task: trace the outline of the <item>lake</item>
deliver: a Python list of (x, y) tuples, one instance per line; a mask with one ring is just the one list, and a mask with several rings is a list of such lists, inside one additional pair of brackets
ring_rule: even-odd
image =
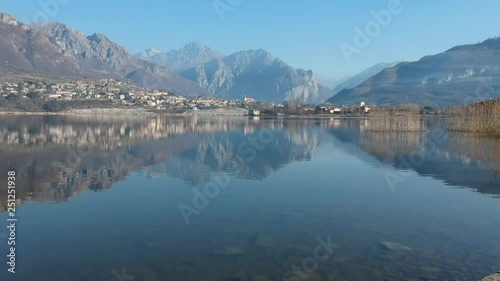
[(24, 117), (1, 116), (0, 121), (0, 165), (1, 203), (0, 224), (8, 225), (7, 187), (8, 171), (16, 171), (16, 274), (7, 272), (7, 227), (0, 228), (0, 280), (107, 281), (203, 280), (207, 281), (360, 280), (478, 280), (500, 269), (500, 141), (446, 131), (443, 120), (421, 120), (420, 130), (410, 132), (373, 130), (376, 119), (275, 119), (170, 117), (126, 118)]

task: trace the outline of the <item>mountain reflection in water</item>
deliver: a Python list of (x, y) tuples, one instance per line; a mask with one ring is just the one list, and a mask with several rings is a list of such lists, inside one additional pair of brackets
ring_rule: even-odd
[[(148, 118), (123, 121), (112, 120), (76, 119), (52, 117), (4, 118), (0, 123), (0, 155), (9, 162), (2, 162), (2, 170), (7, 170), (7, 166), (18, 171), (18, 196), (23, 200), (62, 202), (85, 191), (92, 190), (97, 191), (110, 188), (114, 182), (122, 180), (133, 171), (138, 170), (145, 175), (152, 177), (166, 175), (180, 178), (189, 184), (196, 185), (209, 181), (215, 173), (231, 173), (237, 176), (250, 179), (262, 179), (281, 167), (294, 161), (308, 160), (312, 157), (318, 144), (326, 142), (334, 142), (347, 151), (362, 156), (363, 152), (373, 157), (382, 163), (392, 165), (397, 168), (411, 169), (421, 175), (434, 177), (454, 186), (471, 187), (482, 193), (500, 195), (500, 149), (496, 140), (455, 133), (446, 133), (444, 143), (435, 143), (438, 147), (425, 155), (423, 163), (416, 165), (402, 165), (400, 159), (408, 159), (413, 153), (425, 150), (426, 139), (432, 131), (414, 132), (373, 132), (363, 130), (364, 120), (285, 120), (212, 119), (178, 118), (171, 120), (164, 118)], [(258, 154), (253, 161), (245, 161), (245, 150), (237, 147), (252, 138), (258, 138), (258, 130), (271, 129), (273, 140), (261, 150), (255, 149)], [(350, 149), (348, 145), (357, 146), (357, 151)], [(5, 189), (0, 196), (6, 198)]]
[[(412, 125), (413, 132), (378, 131), (368, 122), (385, 122), (375, 119), (319, 119), (177, 118), (85, 119), (52, 117), (1, 117), (0, 122), (0, 142), (1, 170), (15, 169), (17, 176), (16, 194), (19, 201), (19, 270), (14, 279), (3, 279), (4, 272), (0, 272), (0, 280), (68, 280), (75, 281), (112, 280), (112, 269), (121, 272), (122, 267), (139, 281), (236, 280), (298, 280), (285, 273), (311, 256), (320, 239), (331, 239), (336, 250), (309, 275), (310, 280), (477, 280), (500, 268), (500, 225), (495, 221), (500, 210), (500, 168), (498, 141), (464, 134), (446, 132), (442, 120), (422, 120)], [(186, 223), (178, 210), (181, 203), (193, 206), (194, 195), (222, 175), (227, 176), (229, 185)], [(7, 219), (7, 191), (1, 188), (2, 211), (0, 219)], [(0, 182), (6, 182), (6, 172), (1, 172)], [(0, 263), (6, 262), (5, 255), (0, 255)]]

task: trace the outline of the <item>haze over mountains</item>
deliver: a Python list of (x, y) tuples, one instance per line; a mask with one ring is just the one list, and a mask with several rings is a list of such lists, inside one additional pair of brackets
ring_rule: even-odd
[[(330, 89), (334, 89), (336, 86), (336, 85), (340, 83), (343, 79), (340, 80), (334, 77), (329, 76), (316, 73), (314, 75), (315, 78), (319, 84)], [(346, 79), (350, 77), (346, 77), (345, 79)]]
[(201, 64), (208, 62), (213, 59), (225, 57), (224, 55), (205, 46), (197, 42), (190, 42), (182, 48), (178, 50), (171, 50), (165, 53), (152, 48), (146, 50), (135, 55), (138, 58), (149, 61), (153, 63), (161, 65), (174, 72), (179, 72), (195, 66)]
[(386, 68), (391, 67), (401, 62), (398, 61), (390, 63), (379, 63), (373, 66), (368, 68), (360, 73), (343, 79), (337, 82), (333, 88), (334, 94), (336, 94), (341, 91), (345, 89), (349, 89), (353, 88), (357, 86), (369, 78), (375, 75)]
[(336, 104), (357, 104), (362, 101), (375, 105), (390, 105), (413, 104), (445, 107), (468, 104), (492, 98), (500, 98), (500, 36), (486, 40), (481, 43), (457, 46), (437, 55), (426, 56), (415, 62), (404, 62), (385, 69), (352, 89), (343, 90), (327, 101)]

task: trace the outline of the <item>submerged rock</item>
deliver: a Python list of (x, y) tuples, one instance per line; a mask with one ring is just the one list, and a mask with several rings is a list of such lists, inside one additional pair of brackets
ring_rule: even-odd
[(496, 272), (498, 273), (493, 274), (482, 279), (481, 281), (500, 281), (500, 271)]
[(411, 251), (413, 250), (409, 247), (405, 245), (398, 243), (387, 241), (382, 242), (380, 243), (388, 249), (391, 250), (402, 250)]
[(237, 247), (227, 247), (222, 250), (217, 250), (212, 253), (215, 255), (242, 255), (243, 253), (243, 251)]

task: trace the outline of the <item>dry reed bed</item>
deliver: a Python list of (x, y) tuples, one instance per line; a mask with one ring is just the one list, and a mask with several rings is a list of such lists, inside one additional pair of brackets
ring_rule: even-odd
[(497, 138), (500, 138), (500, 99), (477, 103), (471, 106), (464, 106), (448, 109), (445, 114), (449, 117), (447, 120), (447, 128), (451, 131), (464, 132), (468, 132), (483, 136), (489, 136)]
[(426, 122), (420, 115), (420, 111), (418, 107), (410, 107), (388, 108), (377, 109), (370, 112), (370, 118), (360, 122), (360, 135), (359, 144), (360, 148), (370, 154), (381, 158), (385, 162), (392, 162), (394, 157), (401, 155), (406, 155), (412, 152), (421, 150), (426, 139), (428, 130)]
[(374, 110), (370, 113), (370, 117), (361, 128), (363, 130), (383, 132), (421, 132), (427, 130), (424, 120), (420, 116), (418, 107), (404, 107), (400, 108), (379, 109)]

